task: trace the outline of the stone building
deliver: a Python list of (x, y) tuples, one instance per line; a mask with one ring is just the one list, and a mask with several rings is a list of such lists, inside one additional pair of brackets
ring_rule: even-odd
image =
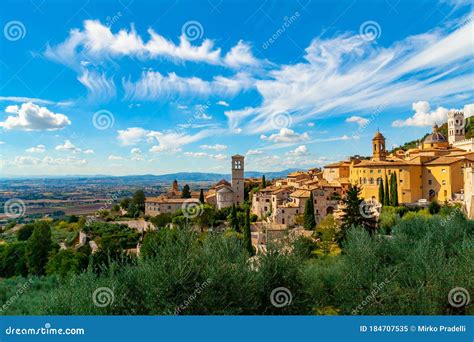
[[(209, 189), (205, 195), (205, 202), (215, 206), (219, 209), (234, 205), (241, 205), (244, 201), (244, 187), (245, 183), (244, 174), (244, 156), (238, 155), (233, 155), (231, 161), (231, 184), (225, 180), (220, 181)], [(175, 212), (183, 207), (191, 199), (183, 199), (179, 190), (178, 182), (175, 180), (172, 185), (171, 189), (164, 194), (157, 197), (146, 198), (145, 203), (145, 215), (156, 216), (165, 213)], [(192, 201), (198, 201), (200, 192), (191, 192)]]

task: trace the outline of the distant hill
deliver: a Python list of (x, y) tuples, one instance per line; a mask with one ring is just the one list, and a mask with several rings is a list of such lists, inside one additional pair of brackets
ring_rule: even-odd
[[(400, 149), (406, 150), (417, 147), (419, 143), (425, 139), (427, 135), (431, 134), (430, 133), (426, 133), (422, 138), (418, 140), (414, 140), (407, 142), (404, 144), (396, 148), (389, 152), (393, 152)], [(465, 137), (468, 139), (474, 138), (474, 117), (469, 117), (471, 118), (467, 118), (466, 133)], [(442, 124), (439, 128), (439, 132), (443, 134), (447, 139), (448, 135), (448, 131), (447, 122)]]
[[(231, 174), (192, 172), (178, 172), (180, 173), (175, 173), (159, 175), (141, 175), (119, 176), (94, 175), (88, 176), (79, 175), (75, 176), (42, 176), (20, 177), (4, 177), (3, 179), (13, 178), (18, 179), (59, 179), (92, 182), (90, 181), (111, 182), (115, 182), (119, 181), (125, 183), (164, 182), (169, 183), (176, 179), (179, 182), (216, 182), (222, 179), (231, 180)], [(289, 173), (300, 170), (302, 170), (293, 168), (275, 172), (271, 172), (249, 171), (245, 172), (245, 177), (260, 178), (264, 174), (267, 180), (284, 177)]]

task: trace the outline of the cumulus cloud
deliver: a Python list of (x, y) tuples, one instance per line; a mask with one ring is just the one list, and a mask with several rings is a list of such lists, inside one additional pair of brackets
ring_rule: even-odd
[(81, 149), (76, 147), (70, 140), (65, 140), (63, 144), (61, 145), (56, 146), (55, 149), (59, 151), (67, 151), (71, 152), (76, 153), (81, 151)]
[(117, 132), (118, 134), (117, 139), (119, 140), (120, 144), (125, 146), (130, 145), (134, 145), (144, 140), (146, 137), (149, 131), (139, 127), (133, 127), (123, 130), (118, 130)]
[(28, 131), (41, 130), (56, 130), (61, 129), (71, 124), (71, 122), (66, 115), (52, 112), (45, 107), (41, 107), (31, 102), (22, 103), (21, 107), (17, 105), (8, 106), (5, 108), (5, 112), (17, 115), (12, 116), (8, 116), (5, 121), (0, 122), (0, 127), (10, 130), (24, 130)]
[(138, 148), (132, 148), (130, 152), (132, 155), (132, 160), (139, 161), (144, 159), (142, 155), (142, 151)]
[(302, 141), (309, 140), (309, 134), (305, 132), (305, 133), (300, 134), (288, 128), (281, 128), (279, 132), (271, 135), (267, 137), (266, 135), (261, 135), (261, 139), (263, 140), (272, 142), (277, 143), (293, 143)]
[(352, 116), (348, 118), (344, 121), (351, 123), (356, 123), (361, 127), (366, 126), (369, 122), (369, 120), (365, 118), (358, 116)]
[[(428, 126), (432, 126), (435, 124), (441, 125), (447, 121), (448, 115), (449, 110), (443, 107), (439, 107), (432, 111), (429, 102), (425, 101), (420, 101), (412, 104), (412, 108), (415, 112), (414, 115), (404, 120), (395, 120), (392, 124), (393, 127), (415, 126), (419, 127)], [(471, 117), (474, 113), (474, 104), (466, 104), (462, 110), (464, 111), (466, 117)], [(451, 109), (457, 111), (461, 109)]]
[(45, 146), (41, 144), (38, 145), (33, 147), (32, 147), (26, 150), (26, 152), (33, 153), (44, 153), (45, 151)]
[(299, 146), (293, 150), (288, 152), (287, 155), (300, 157), (301, 156), (306, 156), (309, 154), (306, 146), (305, 145), (301, 145)]

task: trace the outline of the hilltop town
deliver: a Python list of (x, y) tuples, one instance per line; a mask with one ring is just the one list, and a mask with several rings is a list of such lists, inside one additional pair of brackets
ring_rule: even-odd
[[(398, 149), (391, 153), (386, 150), (385, 138), (381, 132), (377, 131), (372, 140), (372, 154), (370, 158), (355, 157), (318, 168), (290, 173), (286, 178), (275, 179), (253, 191), (248, 195), (252, 213), (259, 219), (253, 224), (253, 241), (256, 246), (263, 240), (259, 233), (267, 236), (268, 232), (301, 227), (304, 212), (307, 201), (312, 197), (316, 224), (330, 214), (341, 219), (343, 205), (341, 200), (346, 194), (351, 184), (359, 186), (361, 190), (361, 196), (366, 203), (372, 204), (375, 217), (379, 214), (383, 199), (379, 197), (381, 188), (388, 192), (389, 181), (395, 179), (396, 196), (392, 195), (399, 205), (410, 207), (426, 207), (433, 201), (449, 204), (458, 204), (470, 219), (474, 217), (474, 138), (465, 139), (465, 120), (463, 112), (451, 111), (448, 117), (448, 137), (442, 135), (437, 125), (433, 126), (432, 133), (428, 135), (415, 147), (406, 150)], [(236, 155), (231, 159), (232, 183), (222, 180), (211, 187), (204, 193), (204, 202), (219, 209), (241, 205), (245, 198), (244, 189), (247, 185), (256, 184), (260, 180), (244, 178), (244, 156)], [(191, 199), (182, 197), (177, 182), (174, 182), (172, 188), (167, 192), (157, 197), (148, 197), (145, 202), (145, 214), (152, 217), (162, 214), (175, 212), (185, 207)], [(190, 198), (199, 201), (200, 191), (190, 193)]]

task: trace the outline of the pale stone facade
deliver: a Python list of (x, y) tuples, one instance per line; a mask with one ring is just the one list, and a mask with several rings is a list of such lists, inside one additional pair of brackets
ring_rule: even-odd
[[(204, 196), (206, 202), (220, 209), (234, 205), (241, 205), (244, 201), (244, 188), (245, 184), (244, 173), (244, 156), (238, 155), (234, 155), (231, 160), (232, 172), (232, 179), (230, 183), (225, 180), (222, 180), (209, 189)], [(145, 203), (145, 214), (151, 216), (156, 216), (161, 214), (174, 212), (182, 208), (191, 199), (183, 199), (179, 190), (178, 182), (175, 180), (172, 185), (171, 189), (164, 194), (157, 197), (150, 198), (146, 198)], [(198, 201), (201, 192), (191, 192), (192, 201)]]

